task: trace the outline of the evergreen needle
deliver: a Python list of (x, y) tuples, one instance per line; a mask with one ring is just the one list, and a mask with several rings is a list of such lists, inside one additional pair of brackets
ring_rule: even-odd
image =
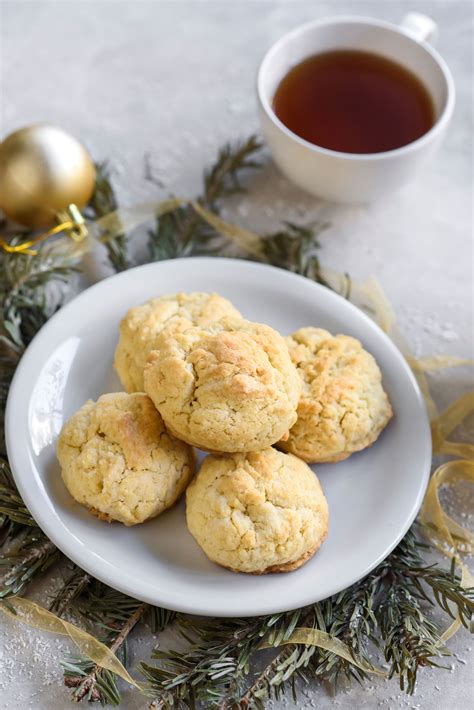
[(37, 528), (29, 528), (27, 532), (11, 550), (0, 557), (0, 570), (3, 566), (6, 570), (0, 585), (0, 599), (4, 599), (10, 596), (21, 594), (34, 579), (41, 575), (55, 562), (59, 559), (60, 553), (51, 541)]

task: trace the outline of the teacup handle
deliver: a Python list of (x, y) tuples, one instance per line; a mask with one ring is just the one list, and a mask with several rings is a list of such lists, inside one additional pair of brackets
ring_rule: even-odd
[(432, 44), (436, 43), (438, 36), (438, 27), (435, 21), (428, 16), (421, 13), (412, 12), (405, 15), (401, 23), (401, 28), (408, 34), (419, 42), (428, 42)]

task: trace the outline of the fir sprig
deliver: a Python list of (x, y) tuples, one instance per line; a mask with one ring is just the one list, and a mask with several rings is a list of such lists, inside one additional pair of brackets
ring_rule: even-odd
[(321, 233), (329, 227), (329, 223), (319, 222), (306, 225), (298, 225), (292, 222), (283, 222), (283, 228), (274, 233), (264, 236), (262, 242), (265, 261), (270, 264), (302, 275), (326, 286), (331, 287), (323, 275), (317, 251), (321, 246), (317, 238)]
[[(121, 696), (117, 681), (117, 676), (112, 672), (99, 666), (83, 656), (74, 656), (70, 655), (60, 663), (64, 672), (65, 683), (68, 687), (73, 688), (73, 697), (76, 702), (84, 700), (99, 701), (103, 704), (119, 705)], [(123, 596), (122, 603), (118, 603), (118, 591), (114, 595), (106, 594), (107, 599), (113, 596), (116, 606), (107, 612), (103, 610), (100, 625), (102, 633), (99, 637), (119, 659), (126, 668), (128, 661), (127, 637), (148, 609), (148, 605)], [(133, 606), (134, 610), (130, 613), (123, 612), (125, 605), (129, 609)], [(93, 617), (100, 617), (100, 613), (94, 609)], [(102, 597), (101, 603), (105, 603)]]
[[(116, 654), (126, 667), (128, 661), (127, 646), (128, 637), (138, 622), (148, 621), (152, 634), (160, 631), (173, 622), (176, 613), (140, 602), (90, 577), (79, 568), (75, 568), (54, 600), (51, 607), (57, 614), (64, 613), (66, 608), (82, 619), (91, 631)], [(110, 671), (100, 668), (84, 656), (70, 654), (60, 663), (64, 671), (65, 684), (73, 689), (73, 699), (78, 702), (84, 699), (98, 701), (115, 705), (119, 704), (121, 695), (117, 676)]]
[(190, 648), (183, 653), (172, 651), (168, 653), (155, 648), (152, 657), (163, 662), (159, 667), (143, 663), (139, 667), (150, 685), (150, 692), (157, 696), (158, 706), (167, 709), (183, 703), (190, 707), (197, 702), (203, 703), (206, 707), (224, 707), (242, 692), (246, 678), (250, 670), (251, 658), (258, 648), (266, 635), (284, 640), (295, 627), (302, 612), (298, 611), (246, 619), (192, 620), (186, 617), (179, 617), (183, 634), (191, 643)]
[[(64, 675), (64, 682), (66, 686), (73, 689), (72, 697), (75, 702), (80, 702), (84, 700), (91, 702), (99, 702), (103, 705), (109, 704), (115, 707), (121, 703), (121, 696), (116, 677), (112, 672), (106, 669), (99, 669), (95, 663), (86, 657), (71, 654), (60, 662)], [(116, 655), (125, 667), (128, 661), (127, 652), (127, 645), (125, 641)]]
[(6, 572), (0, 584), (0, 599), (4, 599), (10, 596), (21, 594), (32, 581), (45, 573), (60, 557), (60, 553), (52, 542), (37, 528), (30, 528), (12, 548), (0, 557), (0, 568), (5, 568)]
[(18, 534), (25, 527), (35, 527), (36, 523), (24, 504), (20, 496), (14, 483), (10, 467), (7, 461), (0, 457), (0, 546)]
[[(155, 229), (149, 231), (149, 248), (152, 261), (173, 258), (206, 254), (210, 255), (218, 253), (225, 244), (225, 240), (204, 220), (199, 216), (191, 206), (182, 206), (157, 218)], [(204, 172), (202, 192), (195, 200), (205, 209), (218, 214), (223, 199), (243, 190), (241, 178), (243, 173), (261, 166), (256, 157), (262, 146), (255, 136), (250, 136), (247, 140), (231, 144), (227, 144), (219, 150), (217, 158), (212, 167)]]
[[(92, 578), (81, 580), (81, 571), (78, 567), (66, 581), (65, 586), (69, 590), (56, 597), (52, 604), (65, 606), (67, 600), (67, 608), (84, 621), (88, 628), (96, 633), (98, 638), (115, 653), (121, 649), (126, 657), (126, 642), (129, 634), (137, 623), (148, 611), (149, 606), (126, 595)], [(65, 673), (65, 681), (68, 686), (75, 688), (73, 696), (78, 701), (84, 698), (104, 700), (113, 704), (113, 698), (120, 698), (116, 675), (93, 664), (89, 667), (87, 658), (80, 656), (69, 657), (62, 663)], [(111, 698), (107, 698), (107, 689), (114, 689)]]
[(82, 616), (92, 622), (102, 625), (106, 627), (120, 623), (126, 622), (136, 611), (143, 603), (107, 586), (98, 580), (92, 579), (91, 583), (86, 587), (81, 595), (75, 601), (75, 607)]
[[(152, 260), (159, 260), (196, 255), (217, 255), (225, 252), (228, 245), (227, 240), (196, 213), (192, 206), (182, 206), (157, 218), (156, 228), (149, 232), (149, 247)], [(320, 247), (317, 236), (330, 225), (321, 222), (303, 225), (284, 220), (280, 229), (272, 234), (261, 235), (262, 253), (262, 261), (300, 274), (331, 288), (323, 274), (317, 252)], [(254, 135), (245, 141), (225, 145), (219, 152), (216, 161), (212, 167), (204, 172), (202, 193), (196, 198), (198, 203), (208, 211), (219, 215), (223, 199), (245, 191), (241, 178), (242, 173), (257, 169), (262, 165), (256, 156), (262, 147)], [(245, 258), (254, 258), (256, 256), (244, 253)]]
[(371, 654), (379, 648), (389, 665), (389, 676), (399, 675), (401, 688), (409, 693), (413, 692), (419, 667), (437, 664), (437, 660), (448, 653), (441, 641), (441, 632), (427, 614), (429, 607), (435, 604), (451, 614), (457, 613), (465, 625), (472, 612), (472, 590), (462, 589), (460, 578), (455, 569), (445, 570), (436, 565), (428, 567), (421, 566), (421, 552), (425, 547), (410, 531), (393, 553), (365, 578), (340, 594), (296, 612), (251, 619), (215, 619), (209, 622), (187, 623), (193, 645), (184, 652), (155, 650), (152, 657), (161, 662), (158, 666), (142, 664), (141, 669), (160, 707), (167, 709), (183, 703), (188, 705), (198, 701), (210, 708), (263, 708), (265, 699), (291, 691), (296, 698), (296, 680), (307, 682), (313, 679), (324, 679), (336, 684), (341, 676), (362, 682), (368, 674), (356, 665), (333, 653), (312, 645), (296, 644), (283, 646), (254, 679), (248, 677), (263, 639), (276, 648), (289, 638), (296, 625), (322, 630), (346, 644), (354, 655), (354, 659), (373, 665)]
[(57, 591), (51, 601), (49, 607), (50, 611), (61, 617), (67, 611), (71, 610), (77, 598), (92, 581), (92, 577), (74, 564), (71, 573), (67, 576), (62, 585)]
[(439, 645), (440, 639), (438, 630), (434, 623), (423, 614), (419, 599), (411, 593), (410, 588), (403, 580), (394, 580), (386, 590), (385, 598), (381, 602), (377, 611), (381, 635), (384, 642), (384, 656), (390, 667), (389, 677), (398, 676), (401, 690), (405, 690), (411, 694), (414, 690), (418, 670), (420, 666), (434, 666), (439, 665), (433, 660), (441, 655), (449, 655), (449, 652)]
[(259, 169), (263, 165), (256, 157), (263, 146), (254, 134), (244, 141), (239, 141), (234, 144), (227, 143), (219, 150), (217, 159), (211, 168), (204, 172), (204, 189), (199, 201), (203, 206), (215, 212), (219, 210), (220, 200), (244, 191), (241, 180), (241, 176), (244, 171)]

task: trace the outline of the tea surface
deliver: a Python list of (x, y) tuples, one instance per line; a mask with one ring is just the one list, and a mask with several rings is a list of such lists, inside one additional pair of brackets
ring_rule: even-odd
[(395, 62), (373, 53), (350, 50), (339, 50), (314, 55), (292, 68), (277, 87), (273, 102), (273, 109), (280, 120), (297, 135), (316, 145), (337, 151), (352, 153), (374, 153), (395, 149), (412, 142), (423, 135), (432, 127), (435, 118), (432, 99), (424, 85), (414, 74)]

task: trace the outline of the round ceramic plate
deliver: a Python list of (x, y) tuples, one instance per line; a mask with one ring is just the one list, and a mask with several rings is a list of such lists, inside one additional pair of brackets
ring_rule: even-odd
[[(306, 279), (280, 269), (244, 261), (213, 258), (196, 258), (165, 261), (136, 268), (101, 282), (82, 293), (47, 322), (24, 354), (11, 387), (6, 414), (6, 433), (9, 458), (20, 493), (39, 526), (72, 561), (108, 585), (148, 603), (190, 613), (219, 616), (257, 615), (292, 609), (331, 596), (364, 576), (394, 548), (411, 524), (421, 504), (429, 476), (431, 441), (424, 404), (416, 383), (402, 355), (383, 332), (359, 310), (329, 290)], [(132, 528), (101, 522), (72, 500), (62, 482), (54, 448), (63, 423), (88, 399), (121, 388), (112, 367), (119, 323), (128, 308), (151, 297), (181, 291), (215, 291), (230, 299), (246, 318), (270, 324), (285, 335), (307, 324), (358, 337), (379, 363), (395, 416), (375, 445), (341, 463), (316, 467), (330, 507), (330, 532), (322, 548), (305, 566), (293, 573), (258, 576), (235, 574), (210, 562), (187, 531), (183, 501), (156, 519)]]

